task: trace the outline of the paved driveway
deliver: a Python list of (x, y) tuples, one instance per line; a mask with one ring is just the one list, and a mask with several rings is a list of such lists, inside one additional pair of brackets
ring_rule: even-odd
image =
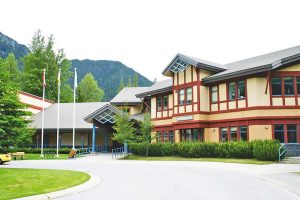
[[(179, 161), (122, 161), (102, 160), (98, 157), (91, 157), (74, 160), (32, 161), (15, 161), (2, 167), (27, 168), (69, 169), (72, 170), (87, 171), (101, 178), (101, 184), (97, 187), (84, 192), (60, 199), (65, 200), (88, 200), (92, 199), (107, 200), (116, 200), (120, 199), (129, 200), (159, 200), (214, 199), (265, 199), (279, 200), (300, 199), (289, 186), (286, 182), (275, 182), (280, 179), (271, 179), (277, 176), (292, 176), (291, 180), (300, 180), (300, 175), (287, 173), (287, 172), (300, 171), (300, 165), (285, 165), (281, 164), (265, 165), (254, 165), (238, 164)], [(299, 185), (296, 181), (295, 184), (296, 190)], [(283, 185), (277, 184), (282, 183)]]

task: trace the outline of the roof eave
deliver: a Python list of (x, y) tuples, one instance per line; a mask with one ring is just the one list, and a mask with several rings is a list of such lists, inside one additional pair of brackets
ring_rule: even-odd
[(171, 86), (168, 87), (156, 90), (150, 91), (144, 93), (136, 94), (136, 97), (139, 98), (143, 98), (147, 96), (150, 96), (163, 93), (170, 92), (171, 92), (173, 87)]
[(227, 79), (235, 78), (237, 77), (250, 75), (259, 73), (272, 70), (272, 65), (264, 65), (266, 66), (262, 66), (248, 69), (235, 72), (223, 75), (211, 77), (207, 77), (203, 79), (203, 82), (206, 84), (222, 81), (226, 80)]
[(113, 105), (121, 106), (126, 105), (137, 105), (142, 104), (142, 101), (136, 102), (129, 102), (123, 101), (125, 102), (109, 102)]

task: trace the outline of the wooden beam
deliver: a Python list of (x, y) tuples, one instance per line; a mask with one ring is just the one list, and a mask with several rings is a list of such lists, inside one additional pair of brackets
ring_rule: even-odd
[(266, 78), (267, 82), (266, 83), (265, 94), (267, 94), (269, 83), (270, 76), (270, 72), (269, 70)]

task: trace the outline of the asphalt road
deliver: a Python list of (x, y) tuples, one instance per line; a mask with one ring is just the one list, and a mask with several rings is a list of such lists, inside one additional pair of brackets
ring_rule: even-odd
[[(283, 186), (267, 180), (268, 178), (277, 175), (283, 176), (287, 173), (294, 180), (300, 179), (300, 175), (288, 173), (286, 172), (300, 171), (300, 165), (285, 165), (281, 164), (263, 165), (256, 165), (236, 164), (222, 163), (170, 161), (122, 161), (102, 160), (98, 157), (91, 157), (74, 160), (31, 161), (14, 161), (2, 167), (25, 168), (69, 169), (89, 172), (101, 178), (101, 184), (94, 188), (84, 192), (63, 198), (60, 200), (88, 200), (92, 199), (107, 200), (116, 200), (120, 199), (127, 200), (161, 200), (212, 199), (232, 200), (235, 199), (241, 200), (260, 199), (284, 200), (295, 199), (300, 199), (297, 195), (289, 190), (288, 184)], [(293, 186), (298, 187), (298, 185)]]

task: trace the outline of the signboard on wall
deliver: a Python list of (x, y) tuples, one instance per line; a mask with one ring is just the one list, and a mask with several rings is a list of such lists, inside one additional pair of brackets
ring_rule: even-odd
[(188, 116), (184, 116), (176, 117), (176, 121), (180, 121), (193, 120), (193, 116), (191, 115), (186, 115)]

